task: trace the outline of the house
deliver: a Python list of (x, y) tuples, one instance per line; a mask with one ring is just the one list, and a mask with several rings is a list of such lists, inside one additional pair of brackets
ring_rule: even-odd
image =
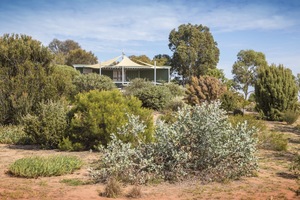
[(154, 83), (157, 84), (157, 83), (170, 82), (170, 66), (159, 66), (153, 65), (139, 61), (138, 60), (139, 64), (133, 61), (123, 54), (122, 55), (109, 60), (92, 65), (80, 64), (73, 64), (74, 68), (84, 74), (91, 73), (96, 73), (110, 77), (117, 86), (122, 86), (128, 84), (132, 79), (139, 78), (145, 79)]

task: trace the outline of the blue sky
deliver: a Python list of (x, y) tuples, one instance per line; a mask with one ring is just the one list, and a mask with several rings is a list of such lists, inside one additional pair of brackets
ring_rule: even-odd
[(161, 54), (173, 55), (168, 46), (168, 38), (170, 31), (183, 23), (200, 24), (208, 26), (220, 50), (220, 60), (217, 68), (223, 69), (228, 78), (232, 77), (231, 71), (233, 63), (237, 60), (237, 53), (241, 50), (251, 49), (262, 52), (266, 55), (268, 63), (282, 64), (292, 70), (295, 75), (300, 72), (300, 0), (294, 0), (205, 0), (191, 1), (177, 0), (73, 0), (0, 0), (0, 35), (7, 33), (16, 33), (27, 34), (40, 41), (46, 46), (55, 38), (62, 40), (71, 39), (78, 42), (85, 49), (92, 52), (102, 61), (119, 55), (124, 51), (126, 55), (146, 55), (152, 59), (154, 55)]

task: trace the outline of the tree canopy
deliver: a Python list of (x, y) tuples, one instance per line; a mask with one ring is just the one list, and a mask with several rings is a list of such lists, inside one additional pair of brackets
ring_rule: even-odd
[(249, 87), (254, 85), (256, 77), (256, 71), (258, 67), (265, 66), (267, 65), (267, 60), (266, 62), (265, 55), (261, 52), (257, 52), (253, 50), (241, 50), (237, 55), (237, 60), (233, 65), (232, 73), (234, 74), (234, 78), (233, 78), (236, 83), (236, 89), (241, 90), (242, 90), (244, 94), (244, 97), (246, 100), (250, 92), (249, 91)]
[(76, 64), (96, 64), (97, 62), (97, 58), (91, 51), (87, 52), (86, 50), (82, 49), (80, 45), (76, 42), (72, 40), (69, 39), (64, 41), (61, 41), (56, 38), (52, 40), (48, 46), (51, 51), (54, 55), (54, 63), (56, 64), (73, 66), (71, 65)]
[(217, 42), (215, 42), (213, 37), (208, 27), (201, 25), (194, 25), (190, 24), (183, 24), (178, 27), (178, 30), (174, 29), (170, 32), (169, 37), (169, 48), (173, 53), (172, 60), (172, 64), (173, 70), (177, 71), (185, 78), (193, 76), (206, 75), (208, 69), (215, 69), (219, 60), (219, 50), (217, 46)]
[(40, 42), (29, 37), (31, 36), (14, 34), (4, 34), (0, 39), (0, 86), (0, 124), (18, 123), (22, 116), (28, 113), (33, 112), (37, 109), (38, 103), (49, 99), (53, 99), (57, 97), (56, 88), (52, 83), (55, 82), (50, 76), (53, 72), (53, 68), (50, 63), (51, 63), (53, 57), (47, 47), (42, 46)]

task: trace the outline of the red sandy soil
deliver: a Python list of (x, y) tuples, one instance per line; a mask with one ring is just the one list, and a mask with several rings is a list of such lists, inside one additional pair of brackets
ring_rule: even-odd
[[(88, 180), (89, 178), (87, 170), (91, 163), (100, 158), (100, 154), (92, 152), (61, 152), (54, 150), (41, 150), (34, 146), (24, 146), (6, 145), (2, 144), (0, 147), (0, 199), (6, 200), (15, 199), (44, 200), (70, 200), (109, 199), (98, 195), (104, 191), (105, 185), (101, 184), (94, 184), (75, 186), (69, 186), (59, 181), (64, 179), (77, 178), (83, 180)], [(256, 177), (248, 177), (226, 183), (211, 183), (203, 185), (199, 180), (189, 180), (173, 184), (167, 183), (163, 183), (156, 185), (151, 185), (141, 186), (142, 197), (137, 199), (148, 200), (158, 199), (167, 200), (183, 199), (185, 200), (208, 199), (237, 199), (252, 200), (261, 199), (265, 200), (294, 199), (300, 199), (300, 196), (296, 196), (294, 190), (299, 187), (296, 183), (296, 178), (289, 170), (289, 165), (295, 152), (300, 152), (300, 133), (292, 126), (277, 122), (268, 123), (269, 128), (285, 133), (290, 139), (289, 148), (287, 152), (280, 152), (265, 150), (259, 150), (258, 154), (260, 167)], [(85, 164), (83, 168), (70, 175), (55, 177), (46, 177), (34, 179), (29, 179), (12, 177), (6, 173), (9, 165), (18, 159), (25, 157), (39, 155), (41, 155), (65, 154), (78, 156), (84, 160)], [(123, 186), (123, 195), (115, 199), (131, 199), (125, 196), (133, 186), (132, 185)]]

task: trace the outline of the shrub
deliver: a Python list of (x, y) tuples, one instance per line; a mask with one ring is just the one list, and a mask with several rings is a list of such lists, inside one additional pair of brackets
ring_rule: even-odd
[(112, 177), (108, 182), (105, 188), (105, 192), (101, 195), (104, 196), (111, 198), (116, 198), (122, 194), (122, 190), (121, 185), (116, 179)]
[[(222, 180), (236, 178), (245, 175), (250, 175), (257, 167), (257, 163), (255, 155), (256, 149), (256, 140), (253, 136), (256, 130), (247, 126), (247, 122), (239, 124), (235, 127), (232, 127), (223, 110), (219, 109), (220, 103), (209, 104), (205, 103), (200, 106), (190, 107), (185, 107), (179, 111), (173, 124), (166, 124), (162, 122), (157, 123), (155, 138), (155, 142), (147, 144), (140, 142), (135, 147), (130, 143), (125, 143), (118, 139), (113, 135), (107, 149), (102, 148), (103, 154), (103, 158), (98, 166), (99, 170), (91, 170), (91, 175), (98, 180), (106, 180), (112, 176), (131, 183), (144, 183), (163, 178), (163, 179), (175, 181), (183, 178), (192, 171), (198, 171), (205, 180)], [(137, 121), (133, 126), (139, 123)], [(122, 130), (126, 133), (126, 129)]]
[[(81, 144), (84, 149), (90, 149), (101, 144), (106, 145), (110, 140), (110, 135), (117, 132), (117, 130), (128, 122), (127, 114), (133, 114), (139, 116), (146, 126), (144, 133), (139, 133), (137, 136), (145, 142), (150, 142), (153, 138), (153, 117), (151, 111), (147, 109), (141, 108), (141, 102), (133, 96), (125, 97), (117, 90), (109, 91), (98, 91), (94, 90), (87, 93), (79, 94), (75, 97), (74, 106), (70, 113), (70, 130), (67, 135), (72, 142), (75, 143)], [(130, 139), (122, 137), (125, 141), (130, 141)]]
[(206, 76), (200, 76), (199, 78), (195, 77), (192, 77), (190, 82), (188, 86), (187, 85), (186, 95), (185, 99), (188, 104), (193, 105), (199, 105), (203, 102), (206, 101), (211, 102), (216, 100), (220, 98), (222, 94), (226, 91), (226, 86), (224, 86), (221, 82), (221, 81), (214, 77)]
[(21, 144), (23, 145), (32, 143), (32, 138), (25, 133), (23, 129), (23, 126), (17, 125), (19, 126), (13, 125), (10, 125), (6, 126), (0, 126), (0, 143), (5, 144)]
[(59, 156), (41, 157), (33, 157), (23, 158), (16, 161), (9, 167), (9, 171), (12, 175), (21, 177), (30, 178), (44, 177), (57, 176), (65, 174), (69, 174), (73, 172), (74, 170), (79, 169), (83, 164), (83, 162), (78, 158), (74, 156), (61, 156), (57, 155)]
[(259, 141), (259, 147), (265, 149), (273, 150), (278, 151), (287, 151), (288, 143), (288, 139), (285, 135), (281, 133), (272, 132), (268, 132), (264, 131), (266, 132), (262, 132), (258, 135)]
[(36, 115), (27, 115), (23, 118), (24, 128), (24, 132), (33, 138), (33, 141), (37, 144), (41, 145), (47, 148), (56, 148), (61, 139), (64, 137), (65, 131), (67, 127), (67, 108), (64, 102), (61, 101), (55, 102), (50, 101), (46, 103), (40, 103), (39, 108)]
[(142, 196), (141, 187), (135, 186), (129, 191), (129, 193), (127, 195), (127, 197), (132, 198), (140, 198)]
[(257, 105), (257, 109), (263, 112), (267, 119), (272, 120), (282, 120), (282, 113), (288, 110), (295, 110), (297, 106), (298, 98), (298, 89), (296, 84), (295, 79), (290, 69), (286, 68), (282, 65), (276, 66), (274, 64), (270, 66), (263, 66), (258, 68), (256, 81), (255, 84), (255, 97)]
[(181, 87), (183, 86), (170, 82), (172, 83), (167, 83), (162, 86), (164, 86), (168, 88), (170, 90), (172, 97), (181, 97), (185, 95), (185, 88)]
[(299, 113), (294, 111), (286, 111), (283, 115), (283, 121), (287, 122), (287, 124), (292, 124), (297, 121), (298, 117), (299, 117)]
[(172, 95), (170, 91), (167, 87), (163, 86), (158, 86), (152, 85), (154, 86), (144, 88), (144, 89), (138, 91), (135, 95), (138, 99), (142, 101), (142, 106), (146, 108), (150, 108), (155, 110), (159, 110), (163, 109), (166, 105), (171, 99)]
[(80, 74), (80, 75), (75, 77), (73, 81), (73, 85), (74, 84), (76, 88), (76, 92), (75, 94), (79, 93), (86, 92), (93, 90), (100, 90), (98, 91), (107, 90), (111, 90), (117, 87), (115, 85), (113, 82), (109, 77), (102, 75), (101, 75), (94, 73), (90, 73), (88, 74)]
[(135, 96), (139, 91), (149, 87), (151, 87), (154, 85), (150, 82), (145, 80), (146, 79), (137, 78), (130, 81), (132, 82), (126, 87), (125, 88), (125, 92), (123, 92), (127, 95), (130, 95)]

